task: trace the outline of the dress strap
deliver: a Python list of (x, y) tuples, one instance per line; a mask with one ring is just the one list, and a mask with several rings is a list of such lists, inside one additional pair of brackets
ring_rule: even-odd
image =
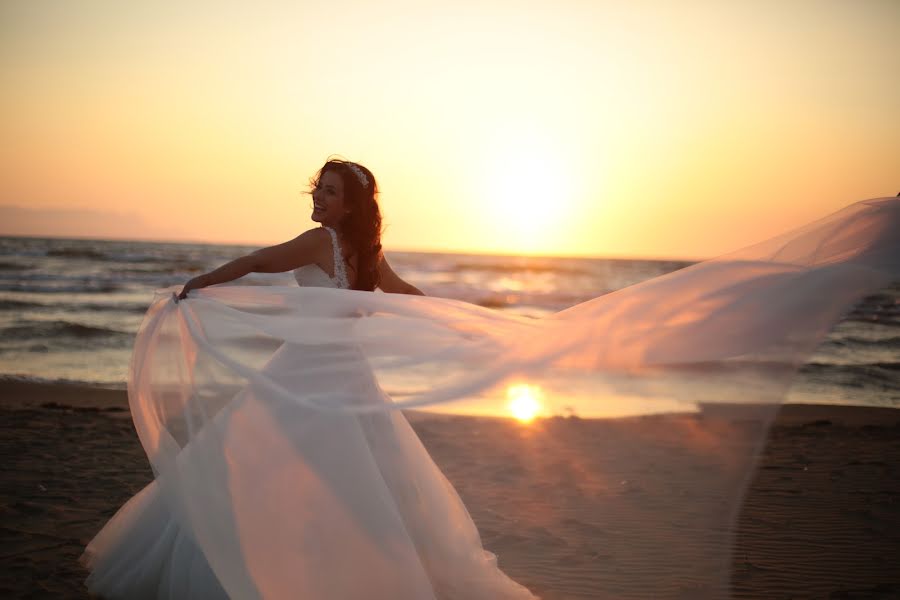
[(327, 226), (322, 226), (327, 230), (331, 237), (334, 257), (334, 278), (340, 287), (348, 290), (350, 286), (347, 276), (345, 264), (336, 231), (332, 228)]

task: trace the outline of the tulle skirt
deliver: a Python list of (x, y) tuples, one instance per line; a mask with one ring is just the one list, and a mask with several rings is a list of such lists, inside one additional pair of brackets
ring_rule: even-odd
[[(248, 385), (199, 432), (176, 458), (178, 469), (157, 478), (121, 508), (89, 545), (82, 560), (91, 571), (87, 584), (91, 592), (110, 598), (180, 598), (479, 599), (522, 599), (535, 597), (499, 570), (495, 555), (483, 549), (477, 529), (454, 488), (437, 467), (403, 415), (397, 410), (358, 415), (327, 412), (280, 399)], [(362, 404), (390, 402), (355, 349), (345, 345), (304, 345), (284, 343), (262, 371), (286, 389), (305, 396), (341, 388)]]
[[(86, 548), (90, 590), (109, 597), (375, 599), (519, 599), (533, 595), (499, 570), (495, 556), (483, 549), (476, 527), (452, 486), (437, 468), (398, 408), (465, 402), (471, 414), (507, 414), (499, 389), (519, 377), (544, 390), (546, 400), (581, 415), (609, 417), (614, 406), (692, 413), (718, 405), (744, 414), (701, 428), (687, 424), (658, 440), (634, 436), (620, 441), (614, 460), (628, 462), (636, 479), (662, 473), (659, 485), (645, 487), (642, 502), (618, 494), (607, 473), (576, 472), (601, 483), (590, 506), (634, 506), (632, 528), (620, 535), (640, 542), (633, 557), (650, 571), (615, 564), (639, 573), (658, 571), (658, 556), (675, 557), (678, 568), (660, 576), (677, 584), (686, 576), (726, 595), (734, 518), (771, 416), (789, 388), (792, 377), (843, 313), (861, 298), (900, 277), (900, 199), (861, 201), (815, 222), (729, 254), (609, 293), (542, 319), (530, 319), (453, 300), (335, 289), (234, 286), (200, 290), (176, 305), (169, 290), (157, 295), (136, 338), (129, 380), (129, 401), (135, 425), (157, 479), (124, 507)], [(678, 546), (660, 544), (656, 524), (681, 521)], [(406, 391), (393, 401), (382, 389)], [(615, 587), (596, 592), (621, 598)]]

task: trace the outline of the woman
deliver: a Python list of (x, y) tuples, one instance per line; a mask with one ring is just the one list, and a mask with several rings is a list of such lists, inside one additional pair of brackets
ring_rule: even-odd
[[(338, 287), (371, 291), (378, 287), (386, 292), (424, 295), (421, 291), (397, 276), (391, 268), (381, 251), (381, 215), (377, 200), (377, 186), (373, 175), (368, 169), (359, 164), (338, 160), (329, 160), (322, 168), (313, 182), (313, 210), (311, 219), (323, 227), (308, 230), (293, 240), (257, 251), (228, 263), (213, 271), (190, 280), (179, 295), (179, 299), (184, 299), (191, 290), (231, 281), (252, 272), (265, 273), (285, 272), (310, 265), (325, 273)], [(317, 285), (301, 281), (299, 285)]]
[[(509, 543), (535, 559), (530, 565), (566, 597), (728, 597), (735, 517), (770, 420), (799, 367), (849, 306), (900, 277), (900, 199), (865, 200), (797, 229), (740, 250), (603, 295), (543, 319), (530, 319), (449, 299), (409, 297), (421, 293), (394, 274), (381, 254), (374, 177), (359, 165), (330, 160), (315, 181), (313, 218), (323, 225), (286, 244), (259, 251), (187, 283), (173, 303), (174, 290), (157, 295), (136, 338), (129, 380), (129, 401), (135, 426), (157, 478), (124, 506), (86, 549), (90, 589), (104, 596), (171, 598), (485, 599), (532, 598), (532, 594), (498, 569), (494, 555), (485, 551), (467, 510), (398, 410), (460, 399), (494, 403), (496, 386), (523, 376), (564, 407), (570, 397), (599, 412), (640, 404), (645, 412), (703, 413), (697, 418), (629, 422), (602, 435), (589, 420), (550, 424), (556, 437), (487, 440), (481, 447), (503, 452), (506, 470), (493, 472), (492, 498)], [(240, 286), (202, 288), (255, 271), (293, 270), (300, 287)], [(394, 401), (382, 390), (388, 384), (407, 393)], [(401, 294), (367, 293), (376, 287)]]
[[(236, 388), (221, 405), (206, 405), (216, 413), (179, 446), (169, 465), (154, 464), (158, 478), (128, 502), (87, 547), (83, 561), (91, 571), (87, 584), (92, 593), (111, 598), (214, 598), (523, 599), (535, 596), (498, 570), (494, 555), (483, 550), (477, 530), (453, 487), (441, 473), (399, 411), (377, 411), (370, 414), (338, 414), (269, 394), (251, 383)], [(200, 288), (231, 281), (252, 272), (293, 272), (300, 286), (424, 295), (395, 274), (380, 250), (381, 221), (375, 179), (368, 169), (351, 161), (329, 160), (313, 180), (313, 219), (322, 225), (288, 242), (251, 253), (187, 282), (176, 299), (183, 300)], [(374, 405), (390, 403), (355, 344), (339, 343), (281, 344), (259, 369), (271, 385), (279, 385), (298, 397), (345, 392), (345, 405)], [(137, 424), (142, 391), (133, 379), (128, 392)], [(160, 438), (141, 435), (152, 461)], [(187, 411), (177, 410), (163, 420), (170, 424)], [(153, 384), (152, 395), (164, 387)]]

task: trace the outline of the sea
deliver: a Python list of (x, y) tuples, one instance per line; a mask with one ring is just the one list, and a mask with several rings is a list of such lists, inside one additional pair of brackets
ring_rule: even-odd
[[(109, 388), (124, 388), (134, 336), (156, 289), (182, 284), (190, 278), (258, 248), (238, 245), (20, 237), (0, 237), (0, 380), (68, 383)], [(613, 258), (564, 258), (412, 252), (388, 252), (388, 257), (395, 271), (429, 295), (454, 298), (494, 309), (539, 318), (601, 295), (691, 265), (692, 261)], [(900, 280), (867, 297), (847, 311), (797, 375), (786, 402), (900, 407)], [(237, 285), (293, 285), (291, 273), (279, 274), (252, 274), (238, 281)]]

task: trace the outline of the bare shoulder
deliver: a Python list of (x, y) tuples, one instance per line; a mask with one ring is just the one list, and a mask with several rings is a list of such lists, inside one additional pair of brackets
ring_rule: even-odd
[(321, 259), (322, 257), (331, 255), (332, 243), (331, 237), (328, 231), (323, 227), (315, 227), (305, 231), (295, 238), (295, 247), (304, 250), (306, 254), (314, 255), (315, 260)]
[(323, 245), (331, 243), (330, 235), (325, 227), (316, 227), (307, 230), (299, 235), (298, 238), (303, 238), (312, 242)]
[(294, 238), (276, 247), (281, 246), (288, 250), (293, 251), (299, 250), (307, 254), (312, 253), (317, 253), (326, 249), (330, 248), (331, 242), (330, 236), (326, 229), (322, 227), (317, 227), (306, 230)]

